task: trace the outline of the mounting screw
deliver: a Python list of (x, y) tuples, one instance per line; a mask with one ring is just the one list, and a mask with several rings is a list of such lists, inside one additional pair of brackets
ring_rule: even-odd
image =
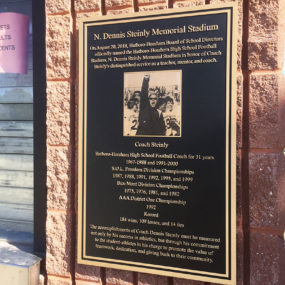
[(283, 154), (285, 157), (285, 147), (283, 150)]

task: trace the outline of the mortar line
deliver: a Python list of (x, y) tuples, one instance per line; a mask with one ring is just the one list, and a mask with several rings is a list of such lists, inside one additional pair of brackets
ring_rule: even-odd
[(139, 10), (138, 4), (138, 0), (133, 0), (133, 2), (134, 12), (138, 12)]
[(101, 11), (102, 15), (106, 15), (106, 7), (105, 0), (101, 0)]

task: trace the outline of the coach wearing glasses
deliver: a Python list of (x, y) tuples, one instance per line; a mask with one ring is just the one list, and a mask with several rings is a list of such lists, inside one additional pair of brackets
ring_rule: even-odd
[(166, 130), (163, 115), (166, 109), (166, 103), (164, 99), (160, 98), (158, 99), (157, 95), (153, 90), (149, 90), (149, 81), (150, 77), (149, 75), (145, 75), (143, 80), (141, 92), (140, 97), (140, 105), (138, 123), (138, 127), (136, 135), (147, 136), (165, 136)]

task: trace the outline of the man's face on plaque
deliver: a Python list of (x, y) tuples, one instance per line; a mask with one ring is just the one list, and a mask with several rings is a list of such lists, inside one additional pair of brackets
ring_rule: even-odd
[(167, 108), (167, 104), (165, 103), (163, 104), (158, 108), (164, 113), (165, 113)]
[(166, 106), (166, 110), (167, 108), (171, 113), (173, 110), (173, 103), (169, 101), (168, 101)]
[(157, 96), (154, 91), (151, 91), (149, 95), (149, 99), (150, 105), (152, 108), (155, 108), (157, 101)]
[(154, 91), (150, 91), (149, 94), (148, 98), (150, 106), (153, 108), (156, 106), (157, 100), (157, 96)]

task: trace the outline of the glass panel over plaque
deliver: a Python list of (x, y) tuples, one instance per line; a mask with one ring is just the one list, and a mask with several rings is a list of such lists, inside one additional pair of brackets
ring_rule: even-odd
[(200, 7), (194, 10), (169, 10), (158, 15), (154, 12), (131, 15), (124, 18), (110, 17), (83, 20), (80, 32), (80, 49), (79, 168), (79, 204), (78, 261), (82, 263), (227, 284), (235, 284), (235, 81), (235, 9), (233, 5)]

